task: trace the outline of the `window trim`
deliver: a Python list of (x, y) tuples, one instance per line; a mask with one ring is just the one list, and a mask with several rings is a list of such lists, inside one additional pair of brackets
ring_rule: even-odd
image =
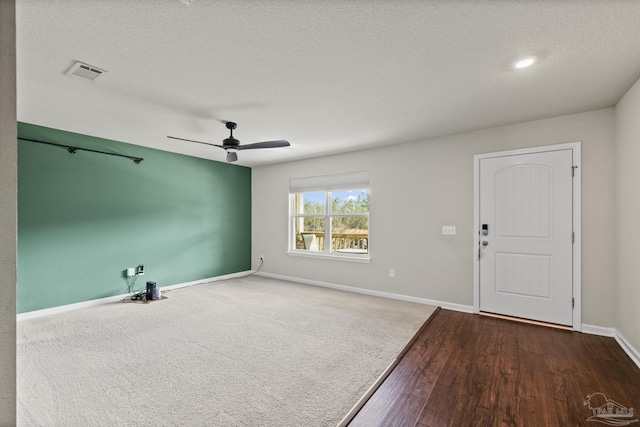
[(348, 254), (328, 254), (321, 252), (314, 252), (299, 250), (289, 250), (285, 253), (290, 256), (308, 258), (331, 260), (350, 262), (359, 263), (371, 263), (371, 251), (367, 254), (358, 255)]
[[(293, 191), (291, 185), (289, 194), (288, 237), (288, 246), (287, 255), (294, 256), (322, 259), (328, 259), (364, 263), (370, 263), (371, 257), (371, 253), (369, 237), (367, 237), (367, 254), (356, 254), (331, 252), (331, 239), (325, 238), (323, 251), (312, 251), (296, 249), (296, 234), (295, 223), (297, 218), (311, 218), (315, 217), (324, 218), (324, 236), (331, 236), (331, 219), (334, 217), (367, 217), (368, 231), (368, 236), (370, 236), (371, 225), (370, 220), (370, 211), (363, 213), (332, 213), (332, 192), (338, 191), (361, 190), (366, 190), (370, 196), (370, 189), (368, 183), (355, 188), (351, 185), (345, 185), (346, 189), (342, 189), (339, 185), (331, 185), (329, 189), (319, 189), (315, 186), (313, 189), (297, 188)], [(296, 194), (312, 193), (313, 192), (320, 192), (325, 193), (325, 210), (324, 214), (296, 214), (295, 199)]]

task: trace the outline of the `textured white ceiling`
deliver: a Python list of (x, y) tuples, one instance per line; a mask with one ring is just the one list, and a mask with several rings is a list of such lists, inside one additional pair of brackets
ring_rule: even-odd
[[(18, 117), (20, 121), (222, 161), (226, 158), (222, 149), (167, 139), (167, 135), (218, 143), (229, 134), (218, 119), (238, 122), (235, 134), (242, 144), (275, 139), (289, 139), (292, 147), (239, 152), (239, 164), (253, 166), (415, 140), (613, 106), (640, 76), (640, 1), (606, 0), (492, 0), (465, 1), (371, 0), (194, 0), (190, 7), (177, 0), (17, 0)], [(83, 82), (63, 75), (76, 59), (109, 71), (94, 82)], [(542, 58), (537, 66), (523, 70), (511, 69), (512, 60), (531, 53)]]

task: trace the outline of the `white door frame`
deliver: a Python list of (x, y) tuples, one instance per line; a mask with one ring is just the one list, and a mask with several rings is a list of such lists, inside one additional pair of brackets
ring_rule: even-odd
[(473, 252), (474, 266), (473, 277), (474, 295), (473, 312), (477, 314), (480, 310), (479, 252), (480, 222), (479, 214), (480, 190), (480, 160), (490, 158), (512, 155), (519, 155), (571, 149), (572, 153), (574, 169), (573, 190), (573, 225), (575, 236), (573, 248), (573, 296), (574, 300), (573, 321), (573, 330), (582, 331), (581, 314), (581, 142), (568, 143), (544, 146), (474, 155), (474, 207)]

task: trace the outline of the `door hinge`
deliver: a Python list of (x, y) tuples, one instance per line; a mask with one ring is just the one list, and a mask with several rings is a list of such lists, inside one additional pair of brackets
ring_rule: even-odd
[(575, 232), (572, 232), (572, 244), (576, 243), (575, 242)]
[(572, 177), (576, 176), (575, 175), (575, 169), (579, 166), (573, 166), (571, 167), (572, 171)]
[(572, 298), (572, 309), (576, 308), (575, 307), (575, 298)]

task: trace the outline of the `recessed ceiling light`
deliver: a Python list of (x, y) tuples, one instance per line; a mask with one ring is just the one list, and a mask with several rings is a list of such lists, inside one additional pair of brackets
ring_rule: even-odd
[(514, 62), (513, 66), (516, 68), (520, 69), (522, 68), (526, 68), (532, 65), (536, 62), (537, 58), (536, 56), (529, 56), (521, 58)]

